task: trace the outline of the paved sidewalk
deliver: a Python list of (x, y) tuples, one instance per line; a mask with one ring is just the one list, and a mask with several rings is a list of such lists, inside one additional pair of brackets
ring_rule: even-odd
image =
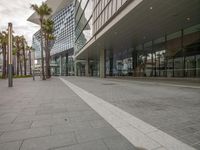
[(108, 79), (89, 78), (83, 77), (62, 77), (70, 82), (102, 99), (111, 104), (127, 112), (149, 124), (165, 132), (175, 138), (200, 150), (200, 88), (196, 87), (196, 83), (193, 88), (191, 84), (182, 85), (178, 86), (170, 82), (170, 84), (166, 84), (166, 82), (151, 82), (126, 80)]
[(136, 148), (131, 144), (118, 132), (73, 92), (58, 78), (54, 78), (47, 81), (40, 81), (39, 79), (34, 82), (32, 79), (18, 79), (14, 80), (14, 88), (7, 88), (7, 81), (0, 80), (0, 150), (136, 150)]

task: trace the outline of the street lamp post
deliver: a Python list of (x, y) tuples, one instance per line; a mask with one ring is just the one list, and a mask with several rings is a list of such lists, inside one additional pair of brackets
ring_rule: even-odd
[(12, 39), (12, 23), (8, 23), (8, 87), (13, 87), (13, 81), (12, 66), (12, 50), (13, 46)]

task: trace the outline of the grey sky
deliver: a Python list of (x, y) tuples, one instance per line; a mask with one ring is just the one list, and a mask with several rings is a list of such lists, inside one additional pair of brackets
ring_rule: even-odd
[(0, 0), (0, 31), (5, 30), (6, 30), (9, 21), (13, 23), (13, 27), (15, 34), (20, 35), (24, 35), (30, 46), (32, 41), (32, 36), (39, 28), (38, 26), (34, 24), (27, 21), (26, 22), (27, 18), (34, 12), (30, 9), (30, 5), (33, 4), (41, 4), (42, 1), (46, 1), (44, 0)]

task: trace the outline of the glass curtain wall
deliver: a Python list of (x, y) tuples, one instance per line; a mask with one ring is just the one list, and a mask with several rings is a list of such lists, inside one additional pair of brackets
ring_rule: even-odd
[(93, 31), (92, 28), (92, 20), (93, 4), (93, 0), (76, 0), (75, 3), (75, 53), (76, 53), (91, 39)]
[(128, 0), (94, 0), (94, 6), (93, 21), (94, 33), (98, 32), (98, 30), (100, 30), (103, 25), (119, 10)]
[(200, 77), (200, 30), (199, 32), (200, 25), (197, 25), (177, 32), (172, 34), (166, 35), (157, 39), (147, 42), (138, 45), (133, 48), (122, 50), (116, 53), (115, 50), (107, 50), (106, 55), (106, 76), (125, 76), (148, 77)]
[(53, 55), (67, 50), (73, 48), (74, 44), (74, 29), (75, 25), (74, 20), (74, 6), (72, 2), (71, 4), (61, 10), (53, 16), (51, 18), (54, 22), (54, 32), (53, 34), (55, 37), (54, 43), (52, 44), (51, 51), (51, 55)]
[(108, 22), (111, 17), (129, 0), (76, 0), (75, 3), (75, 25), (76, 23), (75, 30), (75, 53), (79, 52), (79, 51), (92, 37), (94, 35), (99, 31), (104, 24)]

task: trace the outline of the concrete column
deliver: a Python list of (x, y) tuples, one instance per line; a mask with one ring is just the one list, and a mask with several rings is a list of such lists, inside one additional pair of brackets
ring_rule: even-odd
[(77, 76), (77, 63), (78, 62), (74, 61), (74, 75)]
[(68, 53), (66, 53), (66, 76), (68, 76)]
[(111, 49), (109, 53), (109, 65), (110, 63), (109, 67), (110, 65), (109, 72), (109, 76), (113, 76), (113, 50)]
[(89, 59), (87, 57), (85, 67), (85, 76), (87, 76), (88, 78), (89, 74)]
[(185, 68), (185, 59), (186, 55), (185, 57), (184, 43), (184, 31), (182, 28), (181, 33), (181, 46), (183, 61), (183, 77), (187, 76), (186, 75)]
[(103, 49), (101, 50), (100, 51), (100, 60), (99, 64), (101, 65), (99, 65), (100, 69), (100, 78), (105, 78), (105, 50)]
[(164, 58), (165, 56), (164, 60), (165, 58), (165, 77), (168, 77), (168, 71), (167, 73), (168, 69), (167, 71), (168, 67), (167, 69), (168, 64), (167, 55), (167, 39), (168, 37), (166, 33), (165, 36), (165, 50), (166, 50), (165, 54)]
[(60, 77), (62, 74), (62, 56), (60, 54)]

